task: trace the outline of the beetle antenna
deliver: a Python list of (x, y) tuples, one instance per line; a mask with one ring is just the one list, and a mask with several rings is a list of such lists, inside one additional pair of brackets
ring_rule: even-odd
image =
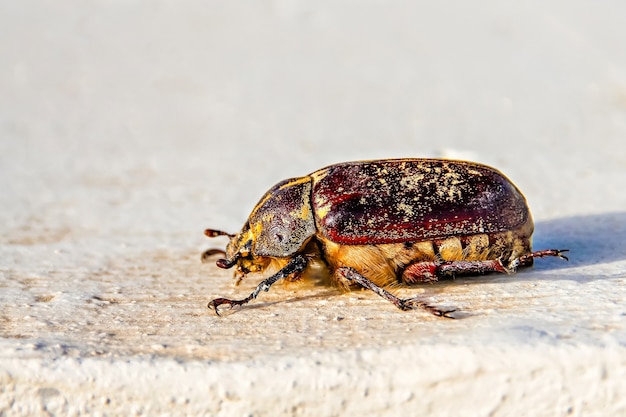
[(217, 255), (226, 256), (226, 252), (224, 250), (220, 249), (209, 249), (202, 253), (201, 258), (202, 263), (206, 263), (212, 256)]
[(225, 232), (220, 230), (212, 229), (206, 229), (204, 232), (205, 235), (210, 238), (221, 236), (226, 236), (230, 238), (232, 238), (236, 235)]

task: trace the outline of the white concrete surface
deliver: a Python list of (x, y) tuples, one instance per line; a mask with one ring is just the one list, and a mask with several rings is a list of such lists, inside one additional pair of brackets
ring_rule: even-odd
[[(623, 23), (626, 5), (609, 1), (448, 2), (303, 1), (209, 2), (0, 0), (0, 415), (132, 415), (315, 416), (326, 415), (593, 416), (626, 415), (626, 141), (626, 27)], [(208, 241), (201, 233), (208, 226), (236, 232), (261, 194), (277, 181), (346, 159), (441, 156), (472, 159), (499, 167), (525, 192), (536, 220), (535, 248), (570, 248), (571, 261), (539, 260), (535, 268), (511, 277), (487, 276), (398, 291), (462, 309), (458, 320), (443, 320), (418, 312), (399, 312), (369, 292), (342, 293), (315, 285), (279, 286), (248, 307), (219, 318), (204, 307), (212, 297), (245, 295), (259, 280), (251, 279), (235, 288), (228, 272), (200, 262), (200, 252), (225, 241)]]

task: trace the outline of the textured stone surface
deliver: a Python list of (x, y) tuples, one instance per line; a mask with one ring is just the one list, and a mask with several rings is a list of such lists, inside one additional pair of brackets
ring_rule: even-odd
[[(331, 2), (163, 3), (143, 1), (58, 4), (33, 0), (16, 2), (0, 1), (0, 282), (0, 414), (5, 415), (399, 415), (626, 415), (626, 192), (626, 55), (622, 5), (600, 1), (590, 11), (584, 2), (528, 2), (516, 5), (454, 2), (438, 5)], [(535, 248), (570, 248), (570, 262), (551, 259), (538, 260), (534, 268), (513, 276), (489, 276), (395, 291), (407, 295), (423, 294), (436, 304), (459, 308), (458, 320), (437, 319), (420, 312), (399, 312), (370, 292), (345, 293), (315, 284), (277, 286), (246, 308), (216, 318), (205, 303), (215, 296), (244, 297), (260, 279), (253, 276), (235, 288), (229, 272), (199, 261), (203, 250), (226, 242), (201, 235), (205, 227), (238, 231), (258, 198), (275, 183), (346, 159), (437, 156), (465, 158), (493, 165), (513, 180), (527, 197), (536, 222)]]

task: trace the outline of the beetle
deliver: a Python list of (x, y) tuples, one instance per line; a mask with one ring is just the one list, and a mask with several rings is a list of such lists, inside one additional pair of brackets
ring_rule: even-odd
[(394, 284), (413, 284), (436, 281), (446, 277), (492, 273), (513, 273), (520, 267), (532, 266), (534, 258), (552, 256), (567, 259), (563, 250), (551, 249), (532, 252), (531, 241), (534, 225), (525, 197), (511, 181), (496, 169), (478, 163), (440, 159), (391, 159), (348, 162), (329, 166), (302, 177), (281, 181), (262, 196), (239, 233), (231, 234), (215, 229), (204, 230), (207, 237), (226, 236), (230, 239), (225, 251), (214, 249), (205, 252), (202, 258), (217, 254), (226, 256), (216, 261), (218, 267), (228, 269), (236, 266), (238, 283), (249, 273), (259, 273), (269, 270), (277, 271), (261, 282), (249, 296), (240, 300), (216, 298), (207, 305), (218, 314), (221, 305), (238, 306), (248, 303), (281, 279), (296, 280), (307, 276), (314, 265), (320, 265), (332, 282), (343, 288), (364, 287), (370, 289), (402, 310), (423, 309), (435, 315), (449, 317), (454, 310), (443, 310), (432, 306), (420, 298), (401, 299), (384, 289)]

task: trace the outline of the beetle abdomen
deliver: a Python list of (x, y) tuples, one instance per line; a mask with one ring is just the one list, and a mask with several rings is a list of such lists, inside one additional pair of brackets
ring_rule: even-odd
[[(505, 264), (531, 251), (531, 238), (533, 230), (532, 220), (530, 219), (518, 229), (496, 233), (456, 236), (440, 239), (412, 242), (370, 245), (342, 245), (320, 236), (324, 248), (324, 253), (333, 270), (343, 267), (350, 267), (367, 277), (373, 282), (380, 286), (385, 286), (401, 283), (409, 284), (438, 279), (416, 279), (415, 274), (404, 274), (410, 266), (421, 263), (442, 262), (500, 260)], [(341, 277), (333, 276), (337, 280), (342, 286)]]
[(401, 159), (357, 162), (334, 165), (311, 174), (313, 179), (312, 202), (318, 231), (333, 242), (348, 245), (393, 243), (441, 239), (454, 236), (501, 232), (515, 230), (529, 221), (530, 217), (525, 199), (516, 187), (497, 170), (475, 163), (429, 159)]

